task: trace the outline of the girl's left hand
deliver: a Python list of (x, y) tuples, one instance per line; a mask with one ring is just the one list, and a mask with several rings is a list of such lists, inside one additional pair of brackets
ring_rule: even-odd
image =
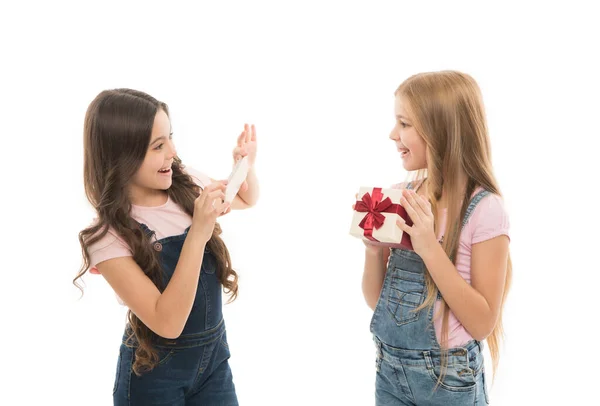
[(413, 226), (408, 226), (402, 218), (397, 220), (397, 224), (403, 232), (409, 234), (414, 251), (421, 257), (430, 249), (438, 244), (434, 229), (434, 217), (431, 209), (431, 205), (429, 201), (412, 190), (404, 189), (401, 201), (402, 206), (404, 207), (413, 223)]
[[(238, 161), (248, 155), (249, 165), (251, 169), (255, 162), (257, 149), (256, 132), (254, 125), (244, 124), (244, 130), (237, 139), (237, 144), (233, 151), (234, 163)], [(245, 180), (241, 186), (240, 191), (245, 191), (248, 189), (248, 185)]]

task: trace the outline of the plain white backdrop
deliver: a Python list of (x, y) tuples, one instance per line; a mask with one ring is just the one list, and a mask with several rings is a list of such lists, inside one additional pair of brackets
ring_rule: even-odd
[(600, 35), (594, 13), (573, 1), (557, 6), (545, 3), (503, 3), (343, 2), (202, 2), (192, 6), (174, 2), (41, 2), (1, 7), (0, 125), (2, 145), (1, 254), (2, 377), (1, 405), (110, 405), (118, 351), (126, 314), (102, 277), (86, 274), (83, 299), (71, 282), (82, 262), (77, 233), (95, 217), (84, 196), (82, 180), (82, 128), (86, 106), (103, 88), (128, 87), (145, 91), (170, 105), (175, 144), (185, 163), (216, 178), (226, 178), (231, 167), (231, 151), (245, 121), (256, 124), (259, 148), (256, 166), (263, 193), (255, 209), (229, 214), (220, 221), (240, 279), (240, 299), (224, 308), (232, 356), (231, 364), (241, 405), (374, 405), (375, 353), (369, 330), (371, 313), (362, 297), (363, 244), (348, 235), (354, 195), (360, 186), (386, 186), (405, 179), (399, 156), (387, 137), (393, 125), (393, 92), (406, 77), (421, 71), (456, 69), (472, 74), (483, 91), (493, 149), (493, 163), (510, 214), (514, 279), (505, 314), (506, 339), (495, 383), (490, 392), (492, 405), (590, 404), (598, 362), (596, 334), (598, 275), (597, 162), (599, 66), (593, 50)]

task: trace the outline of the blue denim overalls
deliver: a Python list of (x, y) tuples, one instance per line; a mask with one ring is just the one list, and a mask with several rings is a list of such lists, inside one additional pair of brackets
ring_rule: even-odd
[[(440, 372), (441, 352), (433, 323), (433, 307), (425, 308), (417, 312), (413, 311), (423, 303), (426, 295), (425, 276), (425, 267), (421, 258), (414, 251), (399, 249), (392, 249), (382, 290), (370, 324), (377, 350), (376, 405), (437, 405), (444, 406), (483, 405), (488, 403), (483, 366), (482, 343), (472, 339), (462, 347), (448, 349), (448, 368), (441, 384), (435, 389)], [(463, 228), (476, 206), (489, 192), (484, 190), (476, 194), (471, 200), (462, 223)]]
[[(139, 377), (132, 372), (134, 349), (125, 344), (128, 331), (126, 329), (120, 349), (113, 395), (115, 405), (165, 405), (176, 406), (191, 405), (232, 406), (238, 404), (228, 360), (230, 356), (222, 312), (222, 286), (217, 275), (216, 259), (207, 247), (204, 254), (196, 295), (191, 312), (181, 335), (176, 339), (168, 339), (160, 338), (155, 347), (159, 352), (159, 364), (151, 371), (143, 374)], [(165, 282), (170, 281), (180, 256), (181, 250), (189, 229), (189, 226), (183, 234), (164, 238), (153, 243), (154, 249), (160, 252), (160, 259), (165, 275)], [(155, 233), (142, 223), (142, 228), (150, 238)]]

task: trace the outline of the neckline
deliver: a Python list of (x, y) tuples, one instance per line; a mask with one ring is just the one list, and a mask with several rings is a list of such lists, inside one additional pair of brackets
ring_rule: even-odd
[(170, 195), (168, 193), (167, 195), (167, 199), (165, 203), (157, 206), (144, 206), (140, 205), (132, 204), (132, 208), (140, 209), (144, 210), (153, 209), (158, 209), (166, 207), (171, 201)]

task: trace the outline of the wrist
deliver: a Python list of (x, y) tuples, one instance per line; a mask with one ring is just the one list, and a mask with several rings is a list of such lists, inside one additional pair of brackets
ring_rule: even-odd
[(366, 246), (365, 249), (365, 257), (367, 261), (378, 261), (382, 259), (383, 258), (384, 248), (379, 246)]
[(383, 251), (383, 247), (381, 247), (373, 245), (367, 245), (365, 248), (366, 255), (377, 256), (381, 255), (381, 254)]
[(428, 245), (426, 249), (422, 250), (422, 252), (418, 254), (426, 265), (427, 266), (438, 258), (440, 254), (447, 256), (440, 243), (436, 241)]
[(192, 238), (191, 239), (195, 245), (197, 244), (202, 246), (203, 249), (206, 244), (207, 244), (208, 240), (203, 234), (201, 230), (192, 225), (188, 231), (186, 241), (187, 239), (188, 238)]

